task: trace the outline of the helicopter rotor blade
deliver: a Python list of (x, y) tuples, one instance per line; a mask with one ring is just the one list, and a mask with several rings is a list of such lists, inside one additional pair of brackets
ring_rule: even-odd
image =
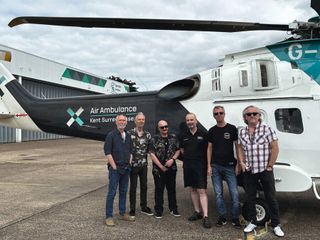
[(14, 18), (8, 25), (11, 27), (26, 23), (61, 26), (84, 27), (91, 28), (117, 28), (138, 29), (161, 30), (196, 31), (230, 32), (265, 30), (289, 31), (289, 25), (273, 24), (264, 24), (249, 22), (219, 21), (195, 20), (185, 20), (163, 19), (144, 19), (122, 18), (106, 18), (62, 17), (45, 17), (25, 16)]
[(320, 14), (320, 1), (318, 0), (311, 0), (311, 6), (318, 14), (319, 16)]

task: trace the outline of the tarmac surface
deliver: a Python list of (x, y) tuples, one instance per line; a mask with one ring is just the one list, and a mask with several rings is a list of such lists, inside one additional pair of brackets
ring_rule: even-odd
[[(117, 194), (114, 208), (116, 227), (106, 227), (105, 222), (105, 197), (107, 189), (107, 177), (105, 157), (103, 153), (103, 143), (99, 142), (74, 138), (68, 139), (8, 144), (0, 145), (0, 240), (37, 239), (168, 239), (228, 239), (232, 240), (245, 239), (242, 230), (234, 229), (230, 223), (230, 219), (226, 225), (219, 228), (213, 225), (218, 216), (215, 205), (211, 181), (208, 177), (209, 216), (213, 224), (212, 229), (204, 229), (200, 221), (188, 223), (187, 218), (193, 212), (188, 190), (183, 187), (182, 167), (180, 162), (177, 179), (177, 200), (181, 217), (171, 216), (168, 211), (164, 211), (164, 216), (161, 220), (137, 212), (136, 222), (126, 222), (118, 220), (118, 210)], [(316, 200), (311, 190), (304, 193), (278, 193), (282, 225), (285, 232), (285, 239), (320, 239), (320, 201)], [(154, 189), (151, 171), (151, 164), (149, 164), (148, 191), (149, 206), (153, 208), (154, 202), (153, 193)], [(269, 226), (268, 232), (252, 239), (277, 239)], [(225, 191), (225, 196), (230, 207), (230, 199), (227, 191)], [(243, 192), (240, 188), (240, 196), (243, 200)], [(139, 193), (137, 193), (137, 205), (139, 205)], [(165, 197), (165, 209), (167, 206), (167, 201)]]

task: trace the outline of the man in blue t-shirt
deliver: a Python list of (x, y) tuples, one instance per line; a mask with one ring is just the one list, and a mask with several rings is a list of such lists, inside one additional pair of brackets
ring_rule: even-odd
[(208, 171), (208, 175), (211, 175), (216, 199), (216, 204), (218, 209), (219, 217), (216, 223), (216, 227), (221, 227), (227, 223), (226, 217), (227, 213), (226, 206), (223, 195), (223, 179), (227, 182), (232, 203), (232, 225), (237, 228), (241, 227), (239, 220), (239, 201), (235, 168), (237, 161), (234, 155), (234, 146), (236, 146), (238, 137), (237, 134), (237, 129), (235, 126), (225, 122), (225, 111), (223, 106), (215, 106), (213, 110), (213, 116), (215, 119), (217, 124), (209, 129), (207, 136), (208, 144), (207, 153)]

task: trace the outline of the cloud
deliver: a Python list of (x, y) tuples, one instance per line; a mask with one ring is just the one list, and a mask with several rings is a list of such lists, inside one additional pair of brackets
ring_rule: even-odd
[(6, 26), (13, 17), (30, 15), (41, 16), (71, 16), (104, 17), (153, 18), (245, 21), (286, 24), (297, 19), (304, 21), (317, 14), (308, 5), (305, 0), (291, 0), (290, 4), (285, 0), (231, 0), (227, 1), (223, 0), (178, 0), (140, 1), (118, 0), (102, 1), (52, 0), (32, 1), (12, 0), (2, 3), (0, 11), (0, 29), (1, 39), (0, 43), (84, 70), (102, 76), (116, 75), (136, 82), (141, 89), (155, 89), (170, 81), (182, 78), (218, 65), (225, 54), (264, 46), (285, 39), (287, 33), (271, 32), (224, 33), (169, 31), (102, 29), (94, 28), (90, 29), (33, 25), (23, 25), (13, 28)]

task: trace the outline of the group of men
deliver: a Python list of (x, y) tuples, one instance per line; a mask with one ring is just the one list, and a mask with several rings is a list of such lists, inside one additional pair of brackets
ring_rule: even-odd
[[(208, 216), (207, 176), (211, 176), (216, 199), (216, 204), (219, 216), (215, 225), (221, 227), (227, 223), (227, 211), (223, 193), (223, 179), (227, 182), (232, 204), (231, 214), (232, 218), (232, 225), (237, 228), (241, 228), (239, 219), (240, 209), (237, 180), (237, 175), (242, 173), (243, 177), (248, 209), (247, 218), (248, 223), (243, 232), (248, 233), (254, 231), (257, 225), (255, 204), (258, 185), (261, 183), (270, 211), (271, 222), (274, 234), (282, 238), (284, 234), (280, 226), (279, 209), (275, 193), (275, 186), (273, 168), (279, 152), (278, 141), (275, 131), (262, 122), (260, 109), (254, 106), (248, 106), (242, 111), (243, 119), (247, 126), (238, 130), (235, 126), (225, 121), (225, 110), (223, 106), (214, 106), (213, 111), (213, 116), (216, 121), (216, 125), (209, 129), (208, 134), (198, 127), (196, 115), (192, 113), (188, 113), (185, 118), (187, 129), (179, 134), (179, 139), (175, 134), (169, 133), (168, 121), (160, 120), (157, 125), (158, 134), (152, 137), (150, 133), (144, 130), (145, 116), (141, 111), (135, 117), (135, 128), (129, 131), (124, 130), (128, 121), (124, 115), (117, 115), (116, 120), (117, 128), (109, 133), (106, 138), (104, 149), (108, 161), (109, 177), (109, 185), (106, 203), (106, 226), (115, 226), (113, 218), (113, 204), (117, 189), (119, 185), (119, 212), (121, 220), (135, 221), (136, 207), (136, 197), (137, 179), (140, 178), (140, 200), (141, 212), (148, 215), (153, 215), (153, 211), (147, 206), (147, 158), (149, 153), (153, 164), (152, 172), (154, 180), (155, 189), (154, 200), (155, 198), (154, 214), (157, 219), (161, 219), (163, 215), (164, 189), (167, 189), (169, 210), (172, 215), (176, 217), (180, 216), (177, 205), (176, 196), (176, 178), (177, 170), (176, 159), (183, 160), (184, 186), (189, 188), (194, 211), (188, 220), (193, 221), (202, 219), (203, 228), (211, 228), (211, 223)], [(128, 188), (129, 177), (130, 179), (130, 212), (126, 214), (126, 195)]]

